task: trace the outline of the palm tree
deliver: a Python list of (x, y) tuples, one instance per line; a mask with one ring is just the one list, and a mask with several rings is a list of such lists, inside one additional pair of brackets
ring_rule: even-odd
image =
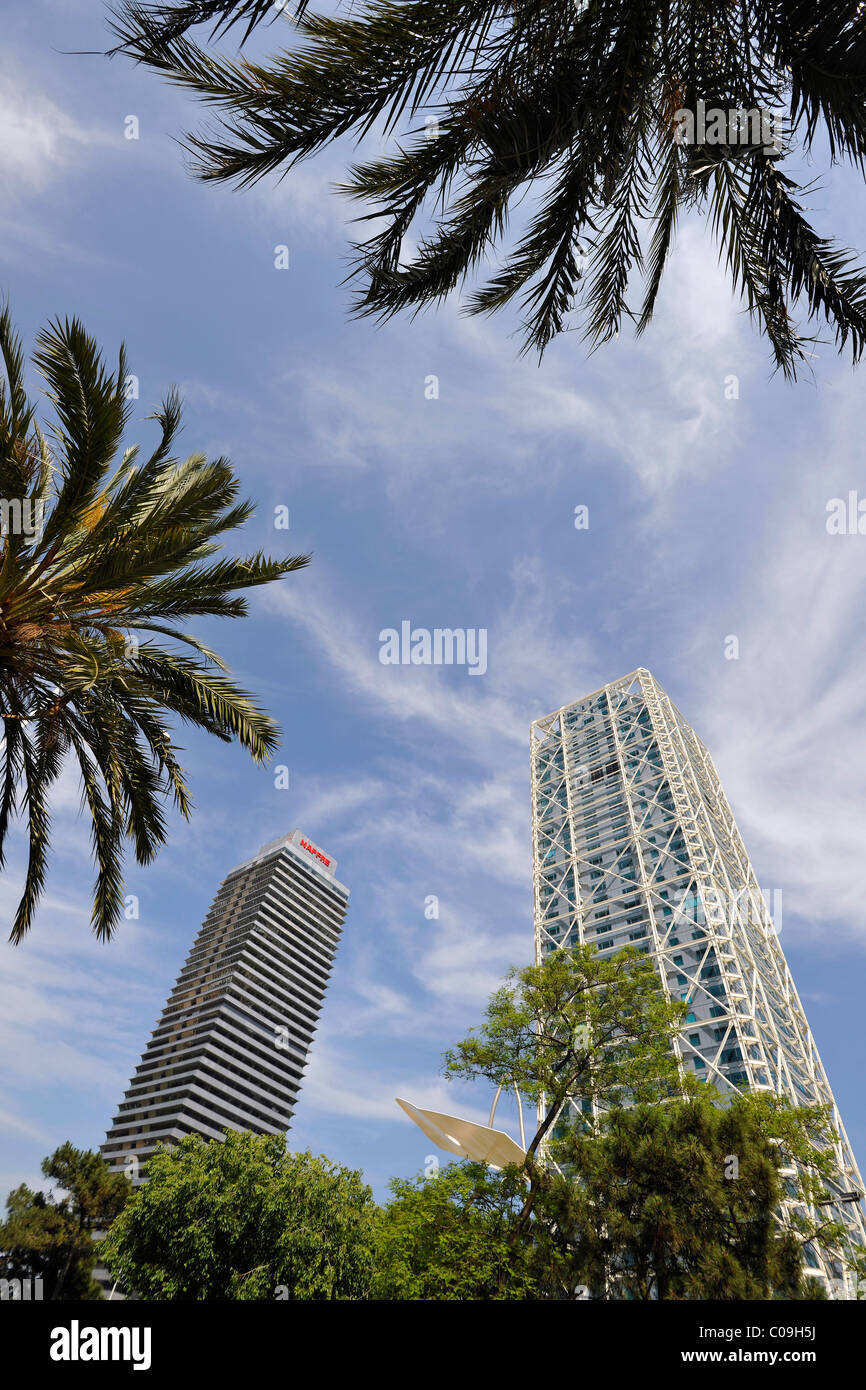
[(77, 320), (51, 323), (40, 333), (33, 361), (45, 379), (55, 418), (44, 433), (24, 387), (24, 357), (7, 308), (0, 315), (0, 352), (5, 370), (0, 378), (0, 712), (4, 735), (0, 752), (0, 867), (4, 865), (10, 828), (17, 814), (28, 821), (29, 853), (25, 882), (9, 938), (17, 943), (29, 929), (45, 882), (50, 837), (49, 792), (68, 756), (77, 761), (98, 870), (92, 912), (92, 926), (100, 938), (110, 938), (123, 908), (122, 859), (124, 840), (131, 839), (138, 863), (147, 864), (167, 837), (163, 805), (169, 797), (187, 819), (192, 803), (166, 717), (173, 715), (226, 741), (239, 741), (259, 763), (278, 745), (279, 728), (227, 675), (223, 661), (182, 626), (194, 615), (243, 616), (247, 605), (234, 591), (270, 582), (309, 563), (308, 555), (277, 560), (262, 555), (214, 559), (223, 533), (243, 524), (254, 512), (251, 502), (238, 500), (238, 481), (228, 459), (194, 454), (181, 463), (170, 454), (181, 420), (180, 400), (173, 391), (153, 417), (162, 428), (159, 443), (146, 462), (139, 462), (137, 446), (118, 453), (131, 408), (125, 397), (126, 359), (122, 348), (116, 375), (106, 370), (96, 345)]
[[(797, 307), (830, 325), (839, 350), (847, 343), (856, 362), (866, 344), (866, 278), (851, 256), (815, 231), (803, 212), (804, 189), (781, 166), (786, 156), (866, 167), (866, 7), (861, 0), (514, 0), (362, 0), (341, 18), (311, 15), (301, 0), (295, 21), (305, 42), (266, 65), (211, 53), (187, 37), (194, 25), (211, 21), (217, 34), (238, 25), (243, 37), (290, 0), (204, 0), (200, 3), (150, 4), (129, 0), (113, 15), (120, 48), (221, 110), (217, 129), (186, 137), (200, 178), (249, 184), (314, 153), (348, 131), (360, 138), (378, 124), (388, 137), (409, 125), (388, 154), (352, 165), (343, 192), (363, 201), (379, 229), (354, 249), (355, 312), (381, 318), (443, 300), (496, 252), (499, 266), (470, 293), (465, 308), (472, 314), (495, 312), (517, 297), (523, 307), (524, 347), (542, 351), (577, 311), (593, 346), (614, 337), (628, 318), (641, 333), (650, 321), (680, 215), (693, 207), (708, 218), (732, 283), (768, 340), (777, 366), (793, 379), (812, 342), (792, 318)], [(521, 225), (510, 239), (509, 218), (522, 200)], [(646, 283), (634, 308), (629, 297), (639, 272)], [(404, 260), (405, 239), (411, 231), (418, 251)]]

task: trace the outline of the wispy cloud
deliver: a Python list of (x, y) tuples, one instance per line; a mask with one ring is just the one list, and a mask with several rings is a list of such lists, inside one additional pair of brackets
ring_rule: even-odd
[(35, 83), (18, 75), (7, 57), (0, 84), (0, 175), (4, 182), (6, 206), (18, 191), (43, 189), (60, 174), (68, 172), (91, 156), (94, 146), (105, 144), (105, 137), (98, 127), (83, 125), (52, 99)]

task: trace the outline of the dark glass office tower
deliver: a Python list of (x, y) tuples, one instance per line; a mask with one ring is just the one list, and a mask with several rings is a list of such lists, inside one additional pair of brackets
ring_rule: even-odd
[(101, 1152), (108, 1163), (141, 1181), (146, 1160), (160, 1141), (172, 1144), (193, 1131), (207, 1138), (221, 1138), (225, 1129), (280, 1133), (289, 1127), (348, 905), (348, 890), (335, 878), (336, 861), (297, 831), (264, 846), (254, 858), (232, 870), (219, 889), (112, 1124)]

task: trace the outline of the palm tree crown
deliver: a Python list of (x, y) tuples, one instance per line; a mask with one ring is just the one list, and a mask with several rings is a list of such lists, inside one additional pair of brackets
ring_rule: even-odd
[[(348, 131), (360, 137), (380, 122), (391, 136), (407, 121), (412, 127), (389, 154), (352, 166), (344, 191), (366, 203), (378, 231), (355, 248), (356, 313), (384, 317), (444, 299), (498, 250), (500, 263), (466, 301), (469, 313), (494, 312), (516, 297), (522, 304), (526, 346), (542, 351), (577, 308), (593, 345), (614, 337), (626, 317), (642, 332), (652, 315), (678, 218), (691, 205), (707, 215), (732, 282), (769, 340), (775, 363), (791, 378), (810, 350), (793, 317), (796, 308), (830, 325), (839, 349), (847, 343), (856, 362), (866, 342), (866, 279), (851, 257), (813, 229), (803, 212), (802, 189), (781, 166), (786, 155), (849, 160), (863, 172), (866, 153), (866, 6), (855, 0), (523, 0), (362, 0), (343, 18), (307, 14), (302, 0), (295, 21), (305, 42), (266, 65), (213, 55), (186, 36), (202, 20), (219, 32), (237, 25), (242, 35), (287, 7), (264, 0), (203, 0), (199, 3), (147, 4), (130, 0), (116, 12), (113, 25), (122, 49), (222, 109), (218, 129), (187, 138), (201, 177), (247, 184), (310, 155)], [(507, 240), (508, 219), (526, 193), (517, 237)], [(640, 272), (645, 282), (640, 301), (631, 308), (628, 291)], [(404, 260), (410, 230), (418, 249)]]
[(118, 453), (131, 408), (125, 397), (126, 361), (122, 348), (116, 374), (106, 370), (96, 345), (78, 321), (54, 322), (39, 334), (34, 363), (45, 378), (55, 417), (45, 434), (24, 388), (24, 357), (7, 308), (0, 315), (0, 345), (6, 381), (0, 378), (0, 711), (4, 729), (0, 759), (0, 867), (5, 861), (8, 833), (16, 814), (27, 818), (29, 855), (23, 892), (10, 934), (16, 943), (29, 930), (45, 880), (50, 837), (49, 792), (68, 754), (77, 761), (98, 871), (91, 917), (97, 935), (110, 938), (124, 908), (121, 864), (124, 839), (130, 837), (139, 863), (148, 863), (166, 838), (164, 803), (169, 797), (186, 818), (192, 806), (166, 716), (175, 716), (226, 741), (237, 740), (260, 762), (278, 744), (279, 728), (229, 677), (222, 660), (182, 626), (195, 615), (243, 616), (247, 604), (235, 591), (267, 583), (308, 563), (307, 555), (278, 560), (262, 555), (214, 559), (223, 532), (242, 525), (254, 511), (250, 502), (238, 500), (238, 482), (229, 460), (196, 454), (179, 463), (170, 451), (181, 420), (180, 399), (172, 392), (156, 413), (162, 435), (151, 457), (140, 463), (137, 446)]

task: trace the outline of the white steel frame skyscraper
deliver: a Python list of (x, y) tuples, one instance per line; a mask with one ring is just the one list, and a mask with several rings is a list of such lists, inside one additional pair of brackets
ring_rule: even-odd
[[(845, 1222), (852, 1241), (866, 1244), (866, 1225), (860, 1203), (849, 1198), (864, 1187), (770, 914), (709, 753), (649, 671), (642, 668), (532, 723), (533, 861), (536, 959), (569, 945), (591, 941), (603, 953), (630, 944), (654, 957), (669, 995), (689, 1001), (690, 1009), (678, 1047), (683, 1065), (726, 1091), (768, 1090), (787, 1096), (794, 1104), (828, 1104), (839, 1139), (835, 1151), (838, 1177), (831, 1194), (840, 1199), (823, 1212)], [(826, 1278), (836, 1296), (846, 1296), (841, 1265), (806, 1246), (808, 1271)]]

